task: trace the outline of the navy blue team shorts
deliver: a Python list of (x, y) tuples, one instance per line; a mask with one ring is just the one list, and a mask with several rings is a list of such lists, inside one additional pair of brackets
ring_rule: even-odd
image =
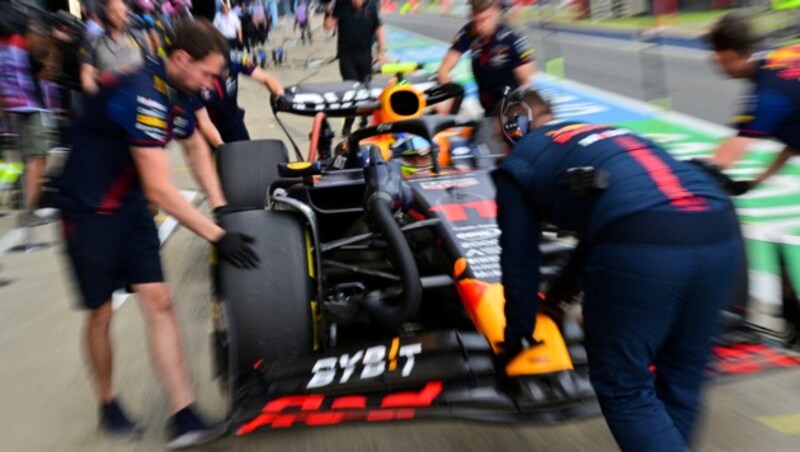
[(93, 310), (98, 309), (111, 299), (111, 295), (115, 290), (137, 284), (164, 282), (164, 278), (159, 254), (160, 242), (152, 214), (146, 205), (125, 208), (111, 215), (62, 213), (63, 235), (66, 243), (65, 250), (77, 288), (81, 295), (83, 308)]

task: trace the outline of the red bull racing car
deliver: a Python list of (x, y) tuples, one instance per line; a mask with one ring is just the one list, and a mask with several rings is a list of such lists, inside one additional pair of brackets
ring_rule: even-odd
[[(219, 154), (218, 168), (228, 203), (240, 210), (220, 217), (220, 224), (253, 236), (261, 263), (257, 270), (241, 270), (222, 262), (215, 266), (214, 341), (216, 372), (229, 396), (232, 431), (239, 435), (277, 428), (330, 425), (351, 421), (386, 421), (436, 417), (506, 421), (521, 420), (556, 421), (599, 413), (589, 380), (580, 328), (574, 321), (538, 316), (535, 337), (541, 344), (524, 351), (506, 365), (496, 365), (505, 326), (493, 184), (489, 175), (495, 158), (477, 141), (482, 123), (452, 115), (427, 115), (430, 105), (448, 100), (456, 111), (464, 93), (457, 84), (440, 85), (424, 74), (377, 77), (367, 84), (347, 82), (292, 86), (276, 111), (315, 117), (308, 156), (289, 163), (287, 147), (277, 139), (228, 144)], [(327, 118), (372, 114), (373, 122), (334, 146)], [(553, 235), (542, 244), (545, 277), (554, 274), (574, 248)]]

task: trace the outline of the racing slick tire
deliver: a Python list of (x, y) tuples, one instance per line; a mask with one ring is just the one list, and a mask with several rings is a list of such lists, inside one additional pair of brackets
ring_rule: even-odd
[(267, 191), (270, 185), (279, 178), (277, 166), (281, 163), (285, 163), (289, 161), (287, 148), (282, 141), (271, 139), (235, 142), (223, 145), (217, 151), (217, 165), (222, 189), (230, 207), (244, 209), (261, 209), (266, 205)]
[(305, 222), (299, 215), (288, 211), (262, 210), (251, 210), (227, 214), (220, 220), (223, 229), (236, 231), (255, 237), (252, 247), (260, 259), (257, 269), (239, 269), (224, 261), (219, 262), (219, 293), (227, 334), (229, 368), (228, 385), (233, 395), (249, 382), (261, 383), (260, 369), (277, 361), (311, 355), (314, 345), (314, 332), (312, 304), (314, 299), (314, 265)]

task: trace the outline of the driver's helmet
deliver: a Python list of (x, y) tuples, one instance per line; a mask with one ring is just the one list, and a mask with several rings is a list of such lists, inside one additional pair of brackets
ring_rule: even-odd
[(409, 176), (426, 173), (433, 170), (433, 161), (431, 145), (426, 139), (418, 136), (408, 134), (404, 134), (397, 137), (395, 142), (391, 147), (392, 153), (392, 157), (400, 161), (401, 169), (403, 176)]

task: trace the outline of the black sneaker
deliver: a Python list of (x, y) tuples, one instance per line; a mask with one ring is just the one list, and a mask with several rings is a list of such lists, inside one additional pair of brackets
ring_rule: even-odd
[(100, 407), (100, 430), (107, 434), (120, 439), (134, 439), (139, 438), (145, 429), (139, 424), (129, 419), (125, 414), (116, 399)]
[(207, 443), (219, 438), (225, 434), (226, 429), (224, 424), (210, 426), (203, 421), (194, 410), (193, 405), (189, 406), (178, 412), (169, 419), (168, 430), (169, 428), (169, 441), (166, 448), (175, 449), (193, 447)]

